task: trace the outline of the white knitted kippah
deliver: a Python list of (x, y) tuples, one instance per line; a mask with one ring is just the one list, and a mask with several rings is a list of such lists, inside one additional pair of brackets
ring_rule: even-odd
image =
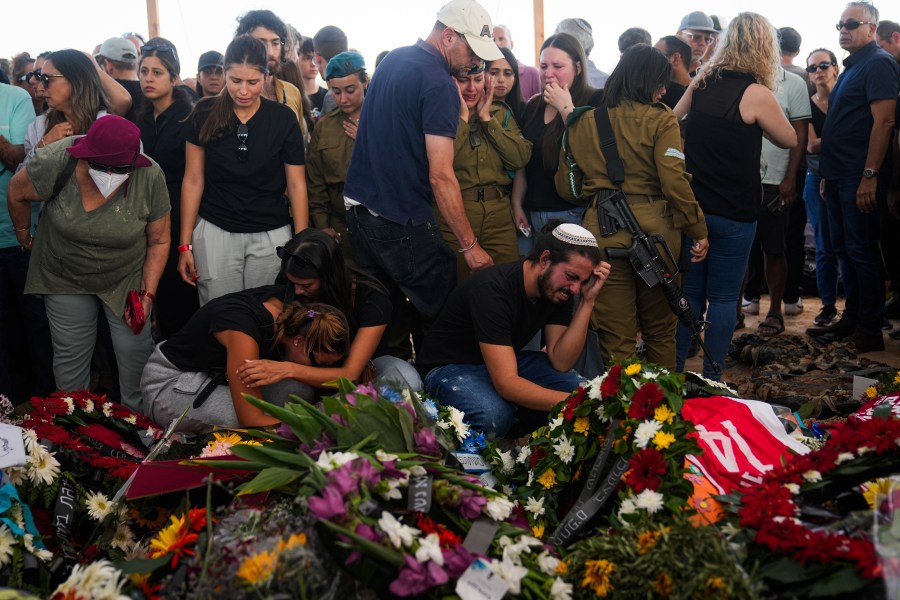
[(562, 223), (552, 231), (552, 235), (556, 238), (562, 241), (573, 245), (598, 247), (598, 243), (595, 237), (590, 231), (579, 225), (568, 223)]

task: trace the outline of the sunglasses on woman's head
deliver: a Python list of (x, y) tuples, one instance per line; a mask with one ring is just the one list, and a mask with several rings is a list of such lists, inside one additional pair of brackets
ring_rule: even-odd
[(832, 62), (822, 62), (810, 65), (805, 68), (808, 73), (814, 73), (818, 70), (822, 70), (824, 71), (836, 65), (836, 63)]
[(237, 134), (237, 138), (239, 142), (239, 145), (237, 149), (237, 157), (238, 161), (243, 163), (247, 161), (248, 152), (248, 148), (246, 144), (248, 137), (249, 137), (247, 125), (242, 122), (238, 127)]
[(872, 22), (868, 22), (858, 21), (854, 19), (849, 19), (846, 21), (842, 21), (838, 22), (835, 26), (837, 31), (839, 31), (843, 28), (848, 31), (852, 31), (858, 29), (862, 25), (877, 24)]
[(174, 58), (178, 61), (178, 57), (176, 49), (172, 46), (168, 45), (145, 45), (140, 48), (141, 56), (153, 52), (167, 52), (171, 53)]

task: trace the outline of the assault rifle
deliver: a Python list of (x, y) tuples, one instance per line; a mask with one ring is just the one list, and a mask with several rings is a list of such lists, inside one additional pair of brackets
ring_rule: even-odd
[[(618, 153), (607, 108), (605, 103), (594, 110), (595, 122), (609, 177), (617, 189), (598, 193), (597, 211), (602, 236), (609, 236), (624, 228), (631, 233), (633, 242), (629, 248), (607, 248), (607, 258), (626, 258), (643, 281), (650, 287), (661, 285), (668, 304), (682, 325), (690, 329), (692, 337), (699, 344), (715, 373), (721, 373), (721, 368), (708, 352), (701, 335), (708, 322), (698, 321), (675, 279), (678, 272), (677, 262), (663, 237), (659, 235), (650, 236), (642, 230), (629, 206), (621, 186), (624, 181), (624, 165)], [(673, 272), (658, 251), (661, 245), (675, 270)]]

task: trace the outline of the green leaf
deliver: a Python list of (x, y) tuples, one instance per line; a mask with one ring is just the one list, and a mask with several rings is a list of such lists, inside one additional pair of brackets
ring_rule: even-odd
[(265, 446), (237, 445), (232, 448), (233, 454), (246, 459), (268, 464), (277, 467), (297, 467), (305, 469), (309, 469), (314, 463), (306, 454), (294, 452), (288, 452)]
[(269, 467), (258, 473), (254, 479), (239, 486), (239, 495), (251, 494), (273, 490), (287, 485), (297, 479), (302, 474), (298, 471), (279, 467)]
[(183, 460), (178, 463), (182, 465), (200, 467), (212, 467), (217, 469), (234, 470), (244, 470), (251, 471), (264, 469), (270, 465), (254, 461), (248, 461), (244, 460), (240, 461), (226, 460)]
[(116, 568), (124, 574), (139, 574), (150, 573), (154, 571), (158, 568), (169, 563), (172, 558), (168, 555), (164, 555), (156, 558), (148, 559), (139, 559), (115, 563)]
[(309, 426), (309, 423), (304, 421), (301, 416), (294, 412), (285, 408), (277, 406), (254, 397), (248, 394), (243, 394), (243, 397), (252, 405), (266, 413), (280, 420), (290, 427), (301, 440), (309, 444), (314, 442), (321, 432), (314, 434)]
[(368, 554), (370, 554), (396, 567), (401, 567), (404, 563), (402, 555), (385, 546), (378, 544), (360, 536), (353, 532), (338, 525), (326, 520), (319, 521), (327, 527), (351, 539), (357, 544)]
[(844, 594), (848, 594), (859, 590), (866, 586), (868, 583), (861, 579), (854, 569), (845, 567), (838, 569), (829, 575), (822, 578), (815, 582), (811, 587), (809, 593), (809, 597), (832, 597)]

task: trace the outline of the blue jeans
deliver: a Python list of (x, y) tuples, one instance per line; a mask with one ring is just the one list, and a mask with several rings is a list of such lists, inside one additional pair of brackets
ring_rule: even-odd
[(838, 261), (831, 244), (828, 221), (826, 214), (825, 202), (819, 195), (820, 176), (808, 168), (804, 194), (804, 199), (806, 206), (808, 219), (813, 228), (815, 240), (816, 251), (815, 256), (817, 289), (823, 305), (835, 305), (837, 300), (838, 280)]
[(529, 255), (533, 247), (535, 238), (541, 231), (548, 221), (555, 219), (559, 219), (565, 222), (581, 225), (586, 207), (574, 207), (564, 211), (528, 211), (527, 215), (532, 228), (532, 232), (531, 236), (527, 238), (521, 236), (517, 237), (520, 255), (524, 257)]
[[(683, 279), (684, 292), (694, 314), (699, 319), (703, 314), (710, 323), (704, 334), (704, 341), (710, 354), (704, 357), (703, 376), (719, 381), (722, 377), (713, 371), (709, 358), (714, 359), (722, 368), (732, 337), (736, 321), (736, 305), (756, 230), (756, 222), (739, 222), (721, 216), (705, 214), (708, 230), (709, 250), (705, 261), (693, 263)], [(679, 323), (676, 338), (676, 370), (683, 371), (691, 339), (691, 331)], [(686, 239), (681, 255), (689, 255), (692, 240)]]
[[(831, 243), (838, 260), (844, 287), (846, 303), (843, 318), (856, 325), (859, 330), (880, 335), (883, 317), (883, 307), (885, 300), (884, 273), (879, 244), (880, 236), (880, 219), (878, 210), (863, 214), (856, 206), (856, 194), (860, 181), (860, 176), (826, 181), (826, 209)], [(885, 202), (883, 195), (879, 189), (879, 202)]]
[(456, 284), (456, 259), (452, 250), (445, 244), (439, 226), (433, 221), (417, 225), (402, 225), (372, 214), (362, 205), (347, 211), (347, 227), (355, 259), (359, 267), (387, 286), (396, 286), (410, 301), (419, 313), (426, 329), (432, 324), (437, 317), (446, 299)]
[[(546, 423), (547, 413), (520, 407), (502, 398), (494, 388), (486, 365), (451, 364), (432, 369), (425, 377), (425, 391), (445, 405), (453, 406), (464, 412), (466, 422), (473, 428), (488, 434), (505, 435), (516, 425), (520, 436)], [(516, 355), (519, 376), (545, 388), (563, 392), (572, 392), (582, 383), (579, 374), (573, 370), (561, 372), (553, 368), (545, 352), (519, 351)]]

